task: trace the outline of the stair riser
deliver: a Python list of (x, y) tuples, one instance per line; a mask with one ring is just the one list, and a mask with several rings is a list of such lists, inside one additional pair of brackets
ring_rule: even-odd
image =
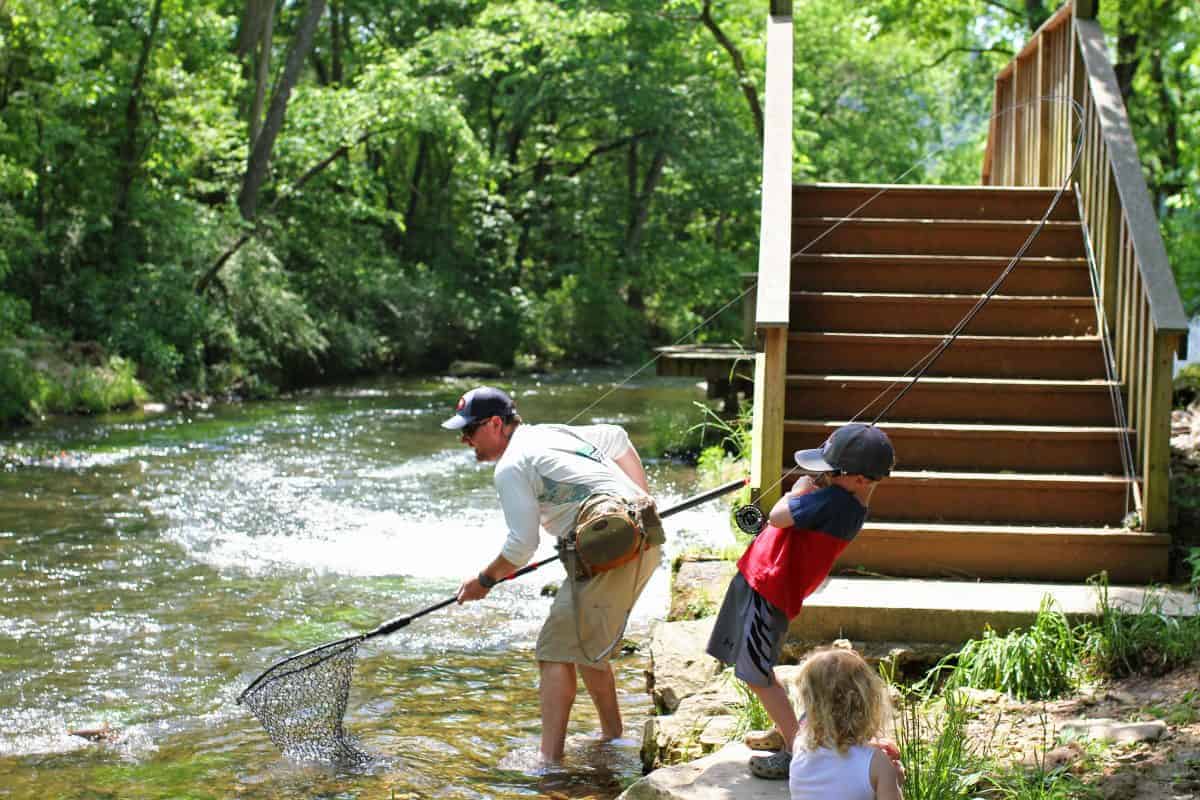
[[(1102, 388), (1077, 391), (1055, 390), (1037, 390), (1013, 392), (990, 388), (982, 391), (973, 387), (925, 389), (919, 382), (888, 414), (888, 419), (921, 422), (982, 422), (1057, 425), (1069, 424), (1111, 426), (1114, 417), (1108, 391)], [(843, 419), (857, 412), (874, 399), (884, 385), (869, 387), (845, 386), (831, 380), (803, 387), (788, 386), (785, 413), (786, 418)], [(870, 418), (884, 407), (894, 393), (874, 405), (866, 417)]]
[(1027, 579), (1065, 582), (1082, 581), (1106, 569), (1113, 583), (1143, 584), (1167, 579), (1168, 574), (1168, 546), (1162, 543), (1151, 545), (1118, 541), (1105, 542), (1094, 536), (1080, 541), (1066, 536), (1032, 533), (1027, 535), (926, 533), (909, 535), (883, 534), (864, 529), (839, 560), (836, 569), (862, 568), (874, 572), (903, 577), (917, 576), (1003, 578), (1019, 575)]
[[(991, 226), (982, 223), (977, 226), (958, 226), (945, 223), (921, 223), (851, 222), (839, 226), (828, 233), (831, 223), (824, 220), (803, 220), (792, 223), (792, 253), (917, 254), (984, 256), (1011, 256), (1016, 254), (1032, 230), (1033, 225)], [(1027, 256), (1080, 257), (1084, 255), (1080, 228), (1076, 224), (1062, 227), (1047, 227), (1036, 238), (1027, 252)]]
[[(914, 219), (1034, 220), (1042, 218), (1053, 201), (1054, 191), (1016, 192), (998, 190), (958, 189), (951, 191), (940, 189), (918, 189), (903, 187), (836, 187), (796, 186), (793, 190), (793, 215), (797, 217), (842, 217), (853, 213), (857, 217), (876, 217)], [(1059, 200), (1050, 219), (1068, 221), (1077, 220), (1078, 216), (1073, 193), (1067, 193)]]
[[(1076, 434), (1069, 436), (999, 436), (985, 432), (917, 431), (889, 428), (885, 423), (882, 428), (887, 432), (896, 450), (899, 469), (914, 470), (1098, 474), (1122, 474), (1118, 436), (1114, 434)], [(795, 450), (819, 447), (830, 433), (830, 429), (790, 431), (784, 433), (784, 451), (788, 468), (792, 465)]]
[(1035, 522), (1044, 525), (1119, 525), (1126, 513), (1124, 484), (1083, 482), (1068, 485), (1030, 486), (1019, 483), (987, 484), (961, 480), (924, 480), (893, 477), (883, 481), (875, 492), (871, 502), (872, 518), (879, 521), (921, 521), (1014, 524)]
[[(793, 297), (790, 307), (791, 331), (945, 334), (958, 324), (977, 302), (977, 298), (947, 300), (912, 298), (883, 299), (800, 294)], [(1078, 336), (1095, 334), (1096, 314), (1090, 306), (1071, 303), (1017, 301), (993, 297), (979, 312), (964, 330), (964, 334), (1008, 336)]]
[[(890, 261), (883, 257), (878, 260), (849, 262), (843, 261), (822, 262), (799, 258), (794, 262), (790, 284), (793, 290), (933, 293), (983, 293), (996, 279), (1005, 267), (1004, 263), (963, 261), (945, 262)], [(1073, 267), (1040, 265), (1036, 262), (1025, 261), (1018, 265), (1001, 286), (1004, 294), (1037, 296), (1091, 297), (1091, 285), (1086, 266), (1081, 264)]]
[[(928, 375), (982, 378), (1099, 379), (1105, 376), (1100, 346), (1094, 342), (1070, 343), (1048, 341), (1044, 347), (1008, 346), (975, 343), (959, 339), (941, 355), (929, 370)], [(811, 374), (861, 374), (866, 375), (899, 374), (928, 354), (938, 342), (897, 339), (881, 343), (877, 339), (829, 338), (818, 341), (788, 341), (788, 372)]]

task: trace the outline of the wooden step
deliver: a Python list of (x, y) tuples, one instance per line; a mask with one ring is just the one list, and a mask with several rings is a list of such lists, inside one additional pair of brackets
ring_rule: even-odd
[(1112, 583), (1145, 583), (1167, 579), (1170, 535), (1129, 531), (1122, 528), (880, 522), (870, 520), (843, 554), (835, 569), (856, 569), (894, 576), (940, 576), (966, 578), (1010, 578), (1017, 575), (1034, 580), (1082, 581), (1106, 569)]
[[(1037, 225), (1029, 222), (1002, 221), (852, 219), (847, 221), (826, 217), (793, 219), (791, 245), (793, 255), (804, 253), (864, 253), (924, 254), (986, 256), (1014, 256)], [(1084, 257), (1081, 226), (1078, 222), (1048, 222), (1030, 245), (1028, 256)]]
[[(895, 574), (882, 563), (872, 577), (837, 574), (806, 600), (801, 614), (791, 621), (788, 638), (802, 642), (828, 642), (841, 637), (860, 643), (930, 642), (951, 643), (956, 647), (970, 638), (980, 639), (988, 628), (1001, 635), (1018, 628), (1030, 628), (1046, 595), (1071, 621), (1095, 620), (1098, 612), (1097, 588), (1086, 584), (1083, 563), (1077, 574), (1035, 581), (991, 581), (888, 577)], [(1132, 538), (1129, 548), (1116, 553), (1118, 567), (1129, 578), (1110, 578), (1109, 603), (1125, 608), (1140, 609), (1149, 601), (1160, 603), (1165, 613), (1175, 617), (1192, 617), (1200, 614), (1196, 598), (1187, 592), (1143, 585), (1164, 577), (1166, 544), (1159, 535), (1153, 539)], [(692, 561), (685, 559), (678, 563), (678, 585), (690, 588), (690, 597), (722, 597), (736, 569), (734, 562)], [(1075, 551), (1052, 550), (1024, 541), (1013, 543), (1010, 558), (1028, 552), (1025, 562), (1035, 569), (1051, 566), (1070, 567)], [(686, 613), (680, 595), (674, 599), (670, 619), (679, 620)], [(859, 541), (854, 542), (838, 564), (843, 570), (853, 572), (856, 566), (848, 557)], [(901, 538), (894, 551), (897, 561), (907, 560), (907, 542)], [(1005, 532), (977, 527), (979, 536)], [(1085, 538), (1074, 546), (1086, 548), (1095, 543)], [(975, 545), (968, 541), (956, 551), (970, 550)], [(689, 620), (671, 624), (686, 626), (698, 624)], [(1122, 586), (1122, 579), (1142, 586)], [(865, 528), (859, 540), (869, 533)], [(1157, 564), (1163, 571), (1155, 574)]]
[[(929, 422), (974, 422), (1105, 426), (1114, 424), (1109, 381), (1100, 380), (1086, 381), (925, 377), (888, 412), (887, 420)], [(891, 385), (891, 392), (862, 417), (872, 419), (906, 382), (883, 376), (788, 374), (785, 418), (842, 418), (856, 414)]]
[(1117, 476), (1068, 474), (1058, 475), (1031, 475), (1008, 473), (978, 473), (897, 470), (877, 487), (871, 501), (871, 519), (875, 521), (1016, 524), (1029, 523), (1080, 526), (1120, 525), (1127, 511), (1128, 480)]
[[(853, 213), (854, 217), (949, 219), (1014, 220), (1040, 220), (1051, 205), (1057, 190), (1052, 188), (1002, 188), (974, 186), (882, 185), (860, 184), (798, 184), (793, 186), (792, 207), (794, 216), (825, 217), (842, 217)], [(1063, 194), (1055, 206), (1050, 220), (1079, 220), (1074, 192), (1068, 191)]]
[[(1027, 425), (940, 424), (883, 421), (879, 427), (886, 432), (894, 444), (899, 468), (911, 470), (964, 471), (1016, 471), (1028, 473), (1122, 474), (1123, 468), (1120, 453), (1121, 431), (1112, 427), (1079, 427)], [(849, 420), (787, 420), (784, 426), (784, 451), (789, 469), (792, 465), (795, 450), (819, 447), (835, 429)], [(1133, 431), (1128, 431), (1130, 447), (1137, 447)]]
[[(793, 258), (791, 285), (795, 290), (906, 292), (929, 293), (982, 293), (995, 281), (1008, 264), (1011, 257), (890, 254), (886, 255), (825, 253), (798, 255)], [(1002, 284), (1002, 290), (1008, 294), (1083, 297), (1092, 297), (1092, 292), (1086, 259), (1080, 258), (1024, 257)]]
[[(1005, 337), (960, 335), (931, 366), (928, 375), (990, 378), (1103, 379), (1105, 375), (1102, 351), (1098, 337)], [(901, 374), (931, 353), (946, 338), (941, 335), (917, 334), (815, 333), (793, 333), (788, 338), (788, 372), (815, 374)]]
[[(792, 291), (790, 309), (791, 330), (880, 333), (948, 333), (981, 301), (977, 295)], [(1021, 336), (1079, 336), (1094, 333), (1096, 329), (1096, 316), (1092, 300), (1084, 297), (1037, 297), (997, 295), (989, 299), (966, 327), (965, 332), (980, 335)]]

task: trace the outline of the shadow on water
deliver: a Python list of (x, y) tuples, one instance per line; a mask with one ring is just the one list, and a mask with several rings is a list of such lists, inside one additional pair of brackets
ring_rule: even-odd
[[(503, 520), (491, 486), (491, 472), (438, 426), (468, 382), (394, 381), (325, 389), (267, 403), (157, 415), (131, 414), (62, 422), (11, 433), (0, 441), (0, 796), (15, 798), (440, 797), (452, 798), (613, 797), (640, 774), (639, 740), (598, 743), (594, 711), (581, 691), (562, 768), (539, 770), (536, 759), (539, 725), (533, 643), (549, 602), (540, 589), (563, 578), (557, 563), (507, 585), (479, 603), (447, 608), (360, 649), (345, 725), (376, 760), (352, 770), (283, 759), (254, 718), (233, 701), (250, 680), (273, 661), (320, 643), (359, 632), (452, 595), (461, 579), (492, 558), (503, 537)], [(620, 421), (646, 451), (652, 417), (668, 413), (698, 421), (696, 386), (651, 380), (615, 391), (581, 421)], [(566, 421), (618, 383), (618, 373), (574, 373), (551, 380), (523, 379), (512, 387), (527, 421)], [(638, 734), (649, 710), (642, 655), (632, 652), (616, 661), (627, 735)], [(729, 540), (725, 514), (703, 507), (672, 518), (672, 548)], [(648, 460), (649, 479), (665, 504), (697, 490), (689, 468)], [(634, 629), (665, 613), (668, 576), (662, 569), (635, 610)], [(69, 734), (78, 728), (97, 732), (91, 740)]]

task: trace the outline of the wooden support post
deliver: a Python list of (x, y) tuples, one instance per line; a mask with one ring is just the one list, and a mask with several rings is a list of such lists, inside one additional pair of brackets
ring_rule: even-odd
[(756, 354), (754, 392), (754, 411), (752, 441), (751, 489), (755, 500), (764, 511), (768, 510), (781, 495), (780, 479), (784, 462), (783, 445), (784, 411), (786, 396), (787, 328), (771, 328), (764, 331), (764, 352)]
[(1159, 334), (1153, 338), (1153, 362), (1151, 366), (1152, 385), (1148, 386), (1148, 412), (1145, 416), (1146, 426), (1138, 435), (1144, 437), (1143, 498), (1143, 529), (1150, 532), (1166, 532), (1169, 527), (1169, 477), (1173, 358), (1178, 345), (1178, 336), (1173, 334)]

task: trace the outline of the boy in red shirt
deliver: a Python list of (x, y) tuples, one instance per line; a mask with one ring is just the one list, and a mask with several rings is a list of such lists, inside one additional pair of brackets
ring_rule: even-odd
[(734, 674), (754, 691), (782, 736), (783, 750), (767, 755), (750, 758), (751, 774), (766, 779), (787, 779), (791, 757), (790, 748), (800, 726), (784, 688), (775, 679), (773, 668), (778, 663), (790, 620), (799, 614), (804, 600), (825, 582), (837, 557), (855, 537), (866, 520), (870, 498), (878, 482), (889, 474), (895, 462), (894, 450), (886, 434), (872, 425), (854, 423), (838, 428), (820, 448), (795, 452), (796, 465), (806, 473), (774, 506), (769, 515), (770, 525), (754, 539), (738, 563), (738, 572), (730, 583), (706, 650), (724, 664), (734, 666)]

